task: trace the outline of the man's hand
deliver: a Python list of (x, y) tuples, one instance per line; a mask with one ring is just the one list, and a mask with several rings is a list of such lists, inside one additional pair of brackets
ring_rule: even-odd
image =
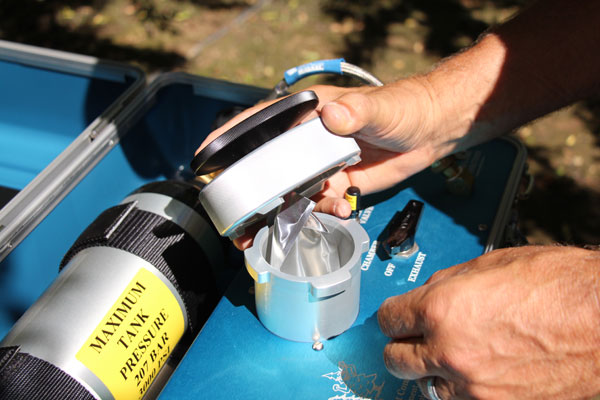
[(565, 399), (588, 398), (600, 392), (600, 252), (568, 247), (526, 247), (497, 250), (465, 263), (435, 273), (426, 284), (405, 294), (386, 299), (377, 314), (382, 331), (393, 340), (385, 347), (384, 358), (388, 370), (398, 378), (417, 379), (434, 376), (437, 393), (443, 400), (474, 398), (516, 399)]
[[(370, 193), (390, 187), (411, 175), (425, 168), (438, 158), (445, 155), (434, 135), (438, 131), (432, 109), (431, 96), (426, 80), (421, 77), (415, 77), (382, 87), (341, 88), (330, 86), (315, 86), (310, 88), (319, 96), (319, 103), (315, 112), (306, 117), (305, 121), (320, 116), (325, 126), (334, 133), (340, 135), (353, 135), (361, 148), (361, 162), (337, 174), (327, 181), (324, 189), (314, 199), (319, 202), (315, 210), (332, 214), (342, 218), (347, 217), (351, 213), (350, 205), (343, 198), (344, 191), (350, 186), (358, 186), (363, 193)], [(199, 151), (217, 137), (241, 121), (272, 103), (271, 102), (260, 104), (245, 111), (209, 135), (197, 151)], [(244, 236), (233, 241), (238, 248), (245, 249), (251, 245), (253, 232), (248, 232)]]

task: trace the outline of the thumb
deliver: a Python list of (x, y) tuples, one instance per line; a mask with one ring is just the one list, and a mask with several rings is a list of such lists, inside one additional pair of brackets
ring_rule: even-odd
[(321, 111), (321, 118), (325, 126), (331, 131), (336, 134), (343, 135), (348, 135), (359, 131), (365, 127), (368, 123), (373, 114), (373, 110), (374, 106), (372, 98), (366, 94), (353, 92), (342, 96), (331, 102), (324, 105)]

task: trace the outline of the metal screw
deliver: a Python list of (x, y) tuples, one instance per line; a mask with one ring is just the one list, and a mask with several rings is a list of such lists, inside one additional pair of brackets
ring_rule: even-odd
[(320, 351), (323, 350), (324, 346), (322, 342), (318, 341), (314, 343), (313, 342), (312, 349), (316, 351)]
[(485, 224), (479, 224), (478, 226), (478, 230), (481, 231), (486, 231), (488, 228), (489, 227)]

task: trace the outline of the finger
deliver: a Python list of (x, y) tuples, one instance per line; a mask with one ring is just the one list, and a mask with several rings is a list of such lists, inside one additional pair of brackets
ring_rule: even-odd
[(454, 276), (459, 273), (462, 267), (462, 263), (445, 269), (439, 270), (432, 274), (425, 283), (425, 285), (435, 283)]
[(342, 135), (347, 135), (357, 132), (366, 126), (369, 121), (374, 106), (371, 98), (365, 94), (353, 92), (343, 95), (337, 99), (324, 105), (321, 111), (321, 117), (325, 126), (334, 133)]
[(251, 247), (253, 243), (253, 237), (248, 235), (245, 235), (232, 240), (235, 247), (239, 250), (244, 250)]
[(319, 201), (315, 207), (314, 211), (321, 212), (333, 215), (344, 219), (350, 216), (352, 210), (350, 204), (345, 199), (329, 197), (326, 197)]
[(478, 262), (476, 258), (463, 263), (452, 266), (445, 269), (439, 270), (434, 273), (424, 284), (431, 284), (448, 279), (466, 272), (470, 271)]
[(423, 287), (419, 287), (405, 294), (391, 297), (385, 300), (378, 310), (378, 321), (382, 332), (388, 337), (400, 339), (425, 336), (427, 328), (423, 322), (420, 302), (422, 297)]
[(353, 185), (360, 187), (362, 192), (369, 193), (383, 190), (388, 188), (416, 173), (428, 167), (435, 158), (428, 149), (423, 148), (405, 153), (398, 153), (379, 148), (375, 148), (371, 145), (359, 140), (363, 152), (361, 154), (362, 159), (361, 163), (348, 167), (344, 171), (348, 176)]
[(384, 360), (386, 367), (391, 374), (401, 379), (418, 379), (430, 375), (434, 372), (431, 368), (426, 352), (427, 351), (422, 338), (413, 338), (399, 341), (392, 341), (385, 346), (384, 351)]
[(316, 110), (320, 113), (324, 105), (330, 103), (344, 94), (353, 91), (362, 90), (362, 88), (355, 88), (341, 87), (329, 85), (314, 85), (307, 88), (306, 90), (310, 90), (314, 92), (317, 96), (319, 100)]
[(412, 93), (393, 86), (382, 88), (367, 88), (348, 92), (323, 105), (321, 112), (321, 117), (325, 126), (333, 132), (340, 135), (355, 134), (354, 137), (373, 143), (392, 151), (404, 153), (416, 149), (423, 128), (420, 119), (421, 112), (410, 113), (400, 99)]
[(460, 264), (435, 272), (424, 284), (430, 284), (464, 273), (474, 270), (482, 271), (484, 270), (493, 268), (500, 264), (510, 262), (516, 258), (510, 253), (510, 249), (498, 249)]
[(325, 197), (342, 197), (346, 189), (350, 186), (358, 186), (363, 194), (367, 194), (386, 189), (396, 184), (402, 180), (426, 167), (428, 164), (420, 158), (417, 151), (403, 154), (394, 153), (381, 149), (373, 148), (372, 145), (359, 141), (363, 151), (361, 155), (362, 161), (355, 165), (351, 166), (340, 172), (335, 174), (326, 181), (324, 189), (317, 195), (312, 198), (318, 201)]
[(256, 235), (261, 228), (266, 224), (259, 222), (246, 228), (245, 233), (241, 236), (235, 239), (233, 239), (233, 243), (235, 247), (242, 251), (252, 246), (253, 244), (253, 240)]

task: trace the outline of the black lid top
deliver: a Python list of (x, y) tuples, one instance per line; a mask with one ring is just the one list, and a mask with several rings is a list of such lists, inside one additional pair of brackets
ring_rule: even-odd
[(303, 91), (287, 97), (267, 107), (239, 123), (215, 139), (197, 154), (191, 162), (191, 168), (197, 176), (203, 175), (226, 168), (265, 143), (293, 127), (303, 118), (318, 106), (318, 96), (312, 91)]

